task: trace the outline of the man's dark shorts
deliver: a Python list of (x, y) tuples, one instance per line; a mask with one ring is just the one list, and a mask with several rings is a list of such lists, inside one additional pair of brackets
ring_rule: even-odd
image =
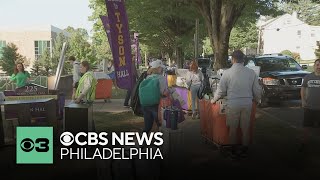
[(74, 86), (72, 87), (76, 89), (77, 89), (79, 82), (76, 82)]
[(304, 111), (304, 117), (303, 126), (306, 127), (320, 127), (320, 110), (316, 110), (310, 109), (305, 108)]

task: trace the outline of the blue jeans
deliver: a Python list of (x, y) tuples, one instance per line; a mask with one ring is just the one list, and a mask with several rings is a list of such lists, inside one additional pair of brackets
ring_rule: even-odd
[(154, 120), (159, 128), (160, 124), (158, 120), (158, 105), (154, 105), (152, 106), (146, 106), (142, 107), (144, 118), (144, 122), (145, 126), (143, 132), (145, 132), (149, 133), (151, 131), (153, 124)]
[[(200, 84), (198, 85), (191, 85), (190, 89), (191, 93), (192, 105), (192, 112), (195, 113), (195, 108), (196, 104), (195, 104), (197, 101), (198, 100), (197, 95), (198, 91), (200, 88)], [(198, 106), (198, 103), (197, 104)]]
[(129, 105), (129, 101), (131, 97), (131, 90), (127, 90), (127, 92), (124, 103), (124, 106), (128, 106)]

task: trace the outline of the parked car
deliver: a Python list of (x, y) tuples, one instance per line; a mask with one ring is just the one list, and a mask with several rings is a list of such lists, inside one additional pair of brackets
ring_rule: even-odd
[(307, 68), (306, 66), (301, 67), (292, 57), (279, 54), (269, 54), (271, 55), (266, 55), (248, 58), (246, 60), (245, 65), (250, 68), (252, 66), (260, 66), (260, 73), (259, 78), (262, 85), (263, 92), (261, 101), (260, 106), (266, 106), (270, 103), (279, 103), (284, 100), (295, 99), (300, 99), (300, 90), (303, 80), (304, 76), (311, 73), (303, 70)]

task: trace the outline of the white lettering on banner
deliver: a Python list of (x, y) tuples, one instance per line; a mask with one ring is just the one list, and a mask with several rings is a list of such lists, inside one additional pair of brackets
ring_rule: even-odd
[(117, 73), (117, 77), (120, 78), (124, 78), (129, 76), (128, 70), (123, 70), (125, 71), (118, 71)]

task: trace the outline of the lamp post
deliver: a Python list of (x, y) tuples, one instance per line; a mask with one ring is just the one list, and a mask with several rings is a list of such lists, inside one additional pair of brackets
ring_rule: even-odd
[(195, 45), (195, 53), (194, 56), (196, 60), (198, 56), (198, 48), (199, 50), (198, 46), (199, 32), (199, 19), (196, 19), (195, 32), (194, 40), (195, 42), (194, 41)]

